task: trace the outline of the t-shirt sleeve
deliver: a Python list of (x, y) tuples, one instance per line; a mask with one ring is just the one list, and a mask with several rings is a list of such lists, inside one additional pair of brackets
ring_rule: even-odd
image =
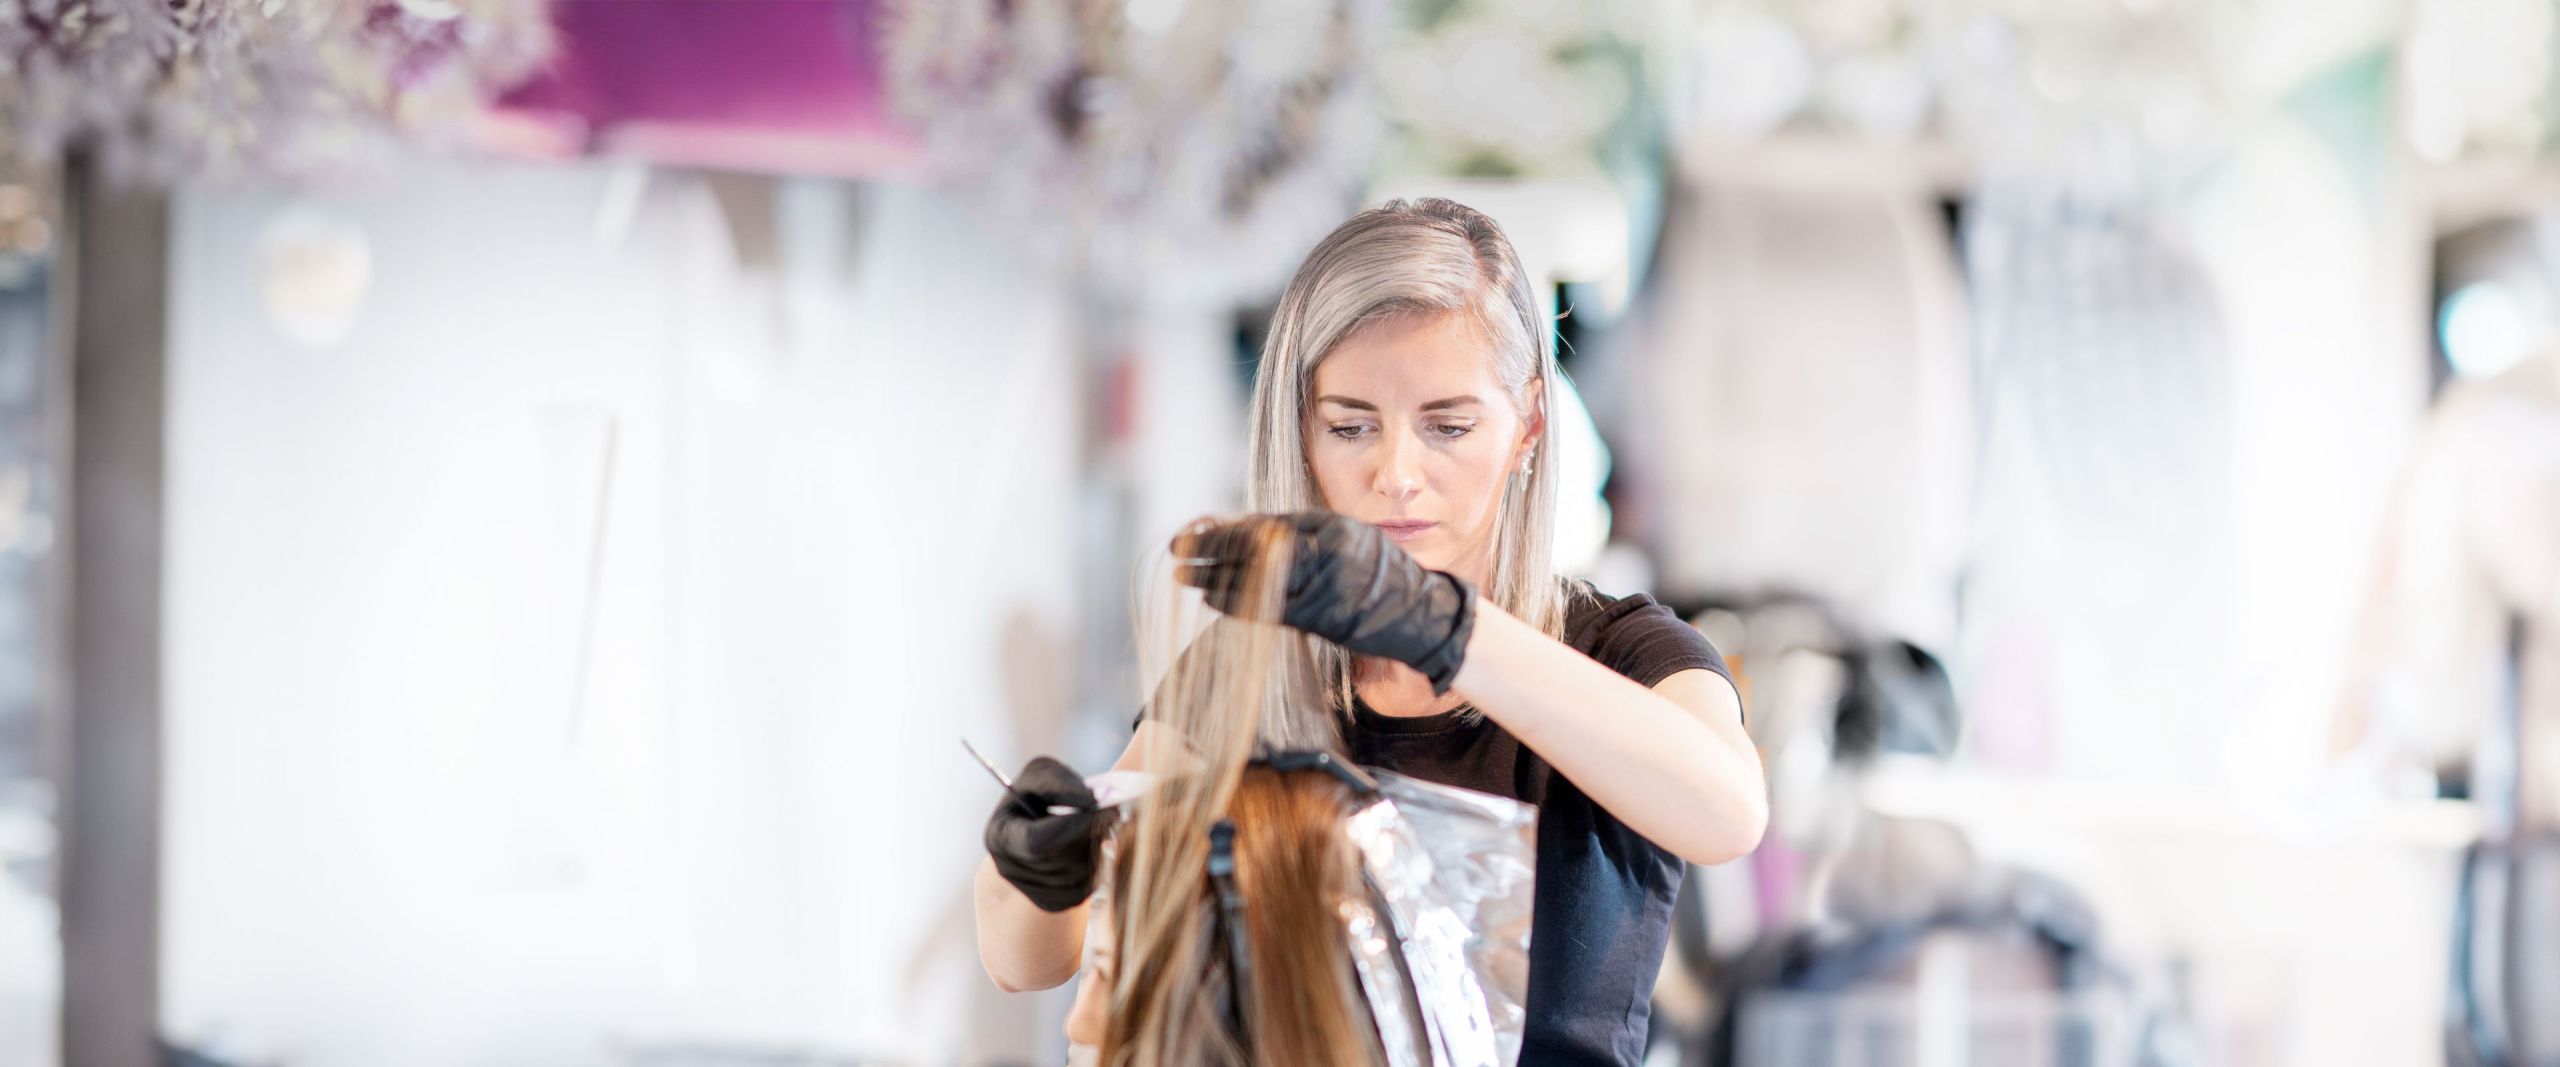
[(1582, 621), (1566, 640), (1600, 663), (1648, 688), (1681, 671), (1702, 668), (1733, 681), (1728, 665), (1701, 632), (1648, 595), (1636, 594), (1615, 601)]

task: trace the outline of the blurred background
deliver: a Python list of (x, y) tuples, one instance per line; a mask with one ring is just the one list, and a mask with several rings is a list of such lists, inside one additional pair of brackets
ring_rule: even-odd
[(1044, 751), (1094, 771), (1120, 749), (1138, 693), (1128, 619), (1131, 569), (1185, 518), (1240, 505), (1244, 402), (1271, 302), (1312, 242), (1365, 203), (1446, 194), (1495, 215), (1552, 301), (1565, 369), (1563, 566), (1613, 593), (1655, 592), (1733, 661), (1772, 780), (1774, 826), (1757, 855), (1689, 877), (1655, 1009), (1648, 1065), (2560, 1064), (2560, 99), (2560, 2), (2533, 0), (0, 0), (0, 1065), (1000, 1065), (1061, 1063), (1067, 993), (1000, 994), (978, 968), (967, 888), (993, 791), (955, 738), (1010, 766)]

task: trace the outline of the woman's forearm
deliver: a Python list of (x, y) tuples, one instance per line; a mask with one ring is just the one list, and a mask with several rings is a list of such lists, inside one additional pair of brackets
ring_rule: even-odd
[(1010, 993), (1054, 988), (1074, 977), (1081, 964), (1087, 903), (1056, 913), (1041, 910), (997, 872), (991, 860), (982, 860), (975, 877), (974, 905), (981, 963), (997, 986)]
[[(981, 961), (994, 983), (1009, 993), (1053, 988), (1073, 978), (1081, 967), (1089, 902), (1058, 913), (1044, 912), (997, 871), (992, 860), (982, 860), (976, 873), (973, 894)], [(1155, 722), (1142, 722), (1111, 769), (1119, 771), (1148, 771), (1148, 753), (1169, 747), (1170, 742), (1156, 740), (1165, 728)]]
[(1452, 687), (1626, 825), (1679, 856), (1703, 864), (1723, 863), (1755, 848), (1766, 823), (1765, 779), (1757, 753), (1740, 723), (1739, 701), (1730, 684), (1706, 671), (1683, 672), (1666, 681), (1662, 690), (1646, 689), (1479, 598), (1476, 624)]

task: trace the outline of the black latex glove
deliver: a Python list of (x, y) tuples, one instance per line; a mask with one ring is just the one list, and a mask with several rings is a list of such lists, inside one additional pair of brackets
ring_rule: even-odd
[(1176, 539), (1175, 556), (1204, 562), (1179, 565), (1178, 579), (1203, 589), (1211, 606), (1232, 614), (1242, 596), (1242, 568), (1262, 524), (1279, 523), (1289, 530), (1294, 548), (1280, 623), (1335, 643), (1353, 653), (1390, 659), (1413, 666), (1429, 680), (1435, 694), (1446, 693), (1459, 668), (1475, 617), (1475, 590), (1453, 575), (1424, 569), (1376, 527), (1328, 511), (1255, 516)]
[[(1074, 770), (1053, 758), (1035, 756), (1013, 780), (1014, 791), (1028, 802), (1027, 806), (1008, 794), (985, 823), (984, 842), (998, 872), (1043, 911), (1063, 912), (1087, 900), (1094, 888), (1101, 842), (1111, 826), (1112, 811), (1097, 809), (1097, 799)], [(1052, 804), (1079, 808), (1075, 814), (1055, 815), (1047, 813)]]

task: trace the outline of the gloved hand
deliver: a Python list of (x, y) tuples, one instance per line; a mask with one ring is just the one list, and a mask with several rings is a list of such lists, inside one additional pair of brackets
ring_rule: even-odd
[[(1063, 912), (1087, 900), (1094, 888), (1102, 840), (1112, 825), (1113, 811), (1098, 808), (1096, 798), (1076, 772), (1054, 758), (1034, 757), (1013, 780), (1014, 791), (1027, 800), (1029, 808), (1008, 794), (987, 821), (983, 840), (998, 872), (1043, 911)], [(1049, 815), (1051, 805), (1066, 805), (1079, 809), (1075, 814)]]
[(1457, 673), (1475, 618), (1475, 590), (1448, 573), (1424, 569), (1376, 527), (1329, 511), (1254, 516), (1176, 538), (1172, 551), (1185, 562), (1176, 569), (1179, 580), (1203, 589), (1210, 604), (1222, 612), (1235, 613), (1243, 594), (1243, 571), (1258, 532), (1274, 522), (1288, 530), (1293, 549), (1280, 623), (1335, 643), (1354, 653), (1391, 659), (1414, 667), (1430, 681), (1435, 694), (1445, 693)]

